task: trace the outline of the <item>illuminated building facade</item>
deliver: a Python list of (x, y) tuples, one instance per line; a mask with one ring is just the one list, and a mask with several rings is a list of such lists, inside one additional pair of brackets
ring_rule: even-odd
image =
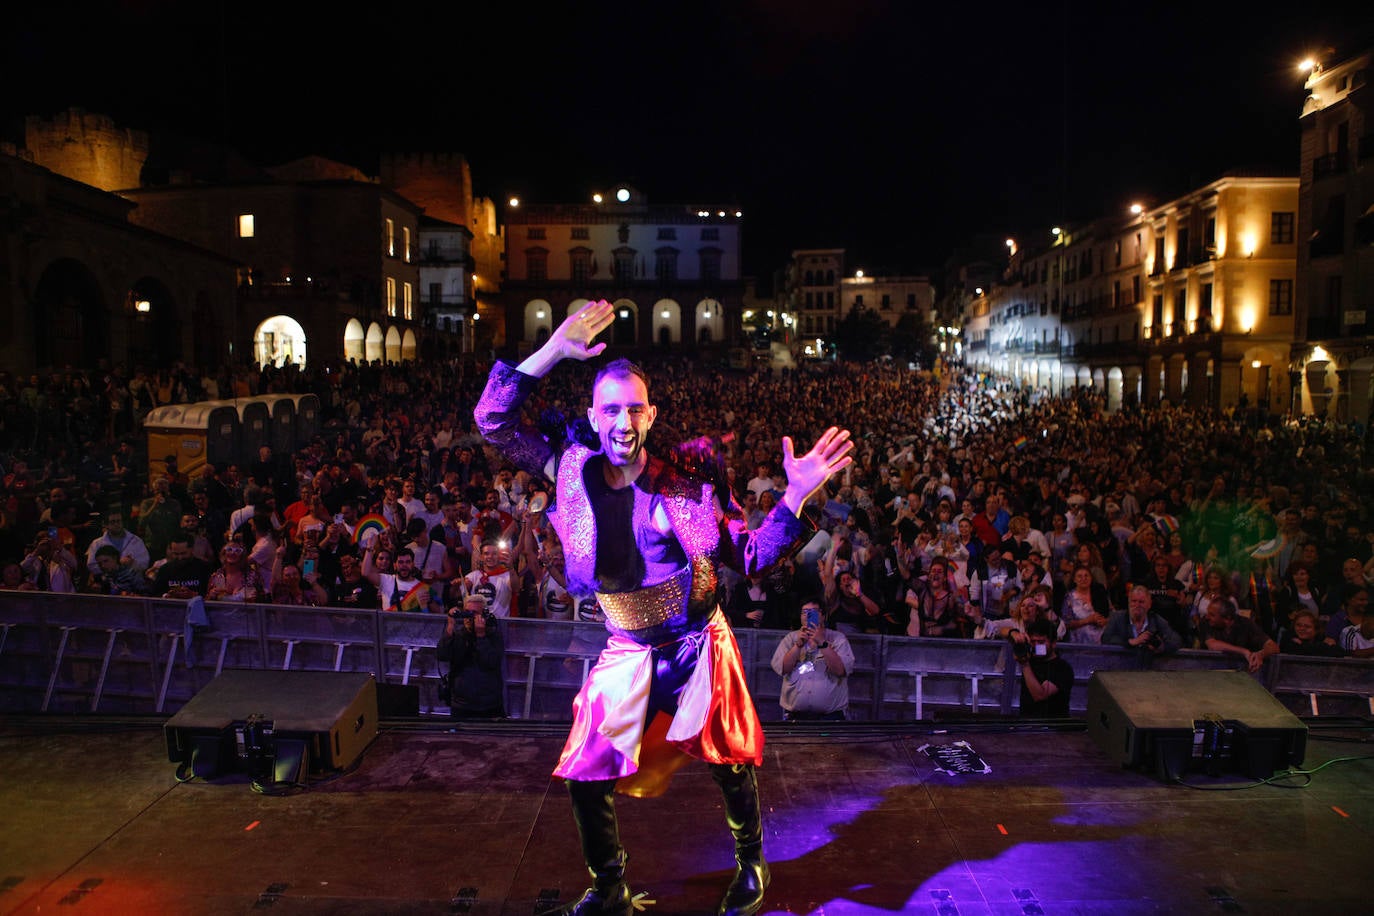
[(590, 300), (607, 299), (616, 305), (616, 320), (606, 338), (613, 348), (693, 351), (728, 344), (742, 336), (741, 318), (745, 284), (741, 274), (741, 228), (743, 213), (732, 206), (653, 205), (632, 186), (619, 185), (582, 204), (533, 204), (512, 199), (505, 211), (506, 269), (501, 293), (505, 306), (505, 349), (516, 355), (528, 353), (541, 344), (563, 318)]
[(1374, 403), (1374, 120), (1373, 49), (1330, 66), (1313, 65), (1305, 86), (1309, 93), (1301, 113), (1301, 158), (1299, 199), (1296, 229), (1298, 277), (1293, 303), (1297, 334), (1290, 353), (1295, 412), (1368, 423)]
[(975, 299), (967, 328), (971, 365), (1056, 393), (1074, 386), (1093, 386), (1104, 392), (1109, 410), (1126, 403), (1185, 403), (1198, 407), (1260, 406), (1282, 412), (1289, 398), (1288, 347), (1294, 336), (1293, 292), (1297, 273), (1295, 229), (1299, 181), (1292, 177), (1229, 175), (1167, 203), (1077, 227), (1056, 227), (1042, 246), (1012, 243), (1005, 280)]

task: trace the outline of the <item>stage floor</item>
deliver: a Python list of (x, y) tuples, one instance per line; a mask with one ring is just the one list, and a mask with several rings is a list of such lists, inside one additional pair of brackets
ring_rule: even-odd
[[(1165, 785), (1152, 774), (1120, 769), (1080, 729), (949, 724), (946, 731), (772, 726), (760, 780), (772, 881), (764, 912), (830, 914), (1369, 913), (1374, 892), (1374, 764), (1368, 728), (1312, 726), (1303, 769), (1319, 770), (1303, 790), (1189, 773), (1188, 781), (1219, 792)], [(389, 722), (352, 771), (282, 797), (255, 793), (243, 774), (179, 784), (165, 750), (161, 721), (34, 718), (0, 720), (0, 913), (281, 914), (533, 914), (540, 897), (575, 898), (586, 885), (565, 790), (549, 774), (561, 747), (562, 729), (542, 726), (475, 727)], [(691, 764), (659, 800), (620, 799), (619, 811), (632, 885), (651, 915), (711, 913), (734, 866), (717, 790), (703, 764)], [(923, 746), (969, 742), (991, 772), (956, 776), (939, 772)]]

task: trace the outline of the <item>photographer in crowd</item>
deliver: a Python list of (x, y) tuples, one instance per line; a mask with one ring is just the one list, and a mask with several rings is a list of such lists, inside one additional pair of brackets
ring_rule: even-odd
[(1016, 629), (1008, 632), (1016, 662), (1021, 668), (1022, 680), (1019, 705), (1020, 716), (1027, 718), (1068, 718), (1070, 714), (1070, 696), (1074, 681), (1074, 672), (1069, 663), (1056, 654), (1057, 626), (1049, 620), (1038, 620), (1028, 625), (1025, 634)]
[(819, 720), (843, 720), (846, 716), (848, 701), (848, 677), (854, 666), (854, 653), (844, 633), (838, 630), (827, 630), (820, 602), (813, 599), (805, 601), (801, 610), (803, 626), (800, 630), (787, 633), (778, 644), (771, 659), (771, 667), (783, 679), (780, 702), (786, 721)]
[(452, 717), (456, 719), (489, 719), (505, 717), (503, 668), (504, 644), (495, 616), (487, 610), (485, 601), (480, 594), (469, 594), (464, 598), (462, 608), (449, 609), (444, 633), (437, 644), (436, 656), (439, 661), (448, 663), (447, 692)]
[(1177, 652), (1182, 645), (1182, 639), (1162, 616), (1152, 610), (1152, 592), (1144, 585), (1137, 584), (1131, 587), (1128, 596), (1128, 609), (1113, 612), (1103, 631), (1102, 643), (1136, 649), (1142, 662), (1148, 664), (1149, 659), (1155, 656)]

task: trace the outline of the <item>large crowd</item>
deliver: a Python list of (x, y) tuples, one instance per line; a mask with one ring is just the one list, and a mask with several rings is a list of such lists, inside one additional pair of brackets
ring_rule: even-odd
[[(1059, 397), (968, 372), (915, 372), (885, 364), (829, 364), (792, 370), (725, 373), (680, 357), (644, 360), (663, 419), (653, 430), (651, 450), (674, 461), (682, 442), (713, 442), (719, 485), (732, 488), (745, 523), (757, 526), (787, 486), (781, 467), (783, 433), (803, 443), (835, 424), (854, 431), (856, 461), (806, 506), (811, 533), (789, 561), (753, 579), (721, 569), (720, 600), (735, 626), (796, 630), (807, 602), (822, 604), (832, 630), (932, 637), (994, 638), (1046, 619), (1070, 642), (1100, 642), (1139, 592), (1186, 646), (1210, 648), (1218, 627), (1241, 619), (1256, 656), (1261, 645), (1314, 654), (1374, 656), (1374, 620), (1363, 613), (1374, 568), (1374, 474), (1359, 429), (1321, 420), (1266, 418), (1164, 404), (1106, 412), (1099, 391), (1079, 388)], [(562, 589), (561, 548), (542, 517), (548, 483), (511, 468), (476, 433), (471, 416), (489, 364), (468, 359), (443, 364), (246, 370), (129, 372), (113, 367), (20, 377), (0, 372), (0, 587), (444, 612), (479, 594), (494, 615), (596, 619), (595, 600)], [(157, 405), (271, 392), (314, 392), (322, 404), (321, 432), (291, 455), (269, 449), (188, 473), (146, 449), (140, 421)], [(576, 436), (595, 365), (578, 365), (545, 380), (527, 418), (550, 436)]]

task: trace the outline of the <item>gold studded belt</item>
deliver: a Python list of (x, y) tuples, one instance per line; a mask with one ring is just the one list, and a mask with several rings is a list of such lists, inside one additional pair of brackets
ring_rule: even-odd
[(610, 593), (597, 592), (597, 599), (609, 622), (619, 630), (634, 631), (663, 624), (687, 609), (689, 599), (697, 600), (714, 593), (715, 587), (714, 569), (709, 559), (697, 557), (692, 563), (661, 583), (626, 592)]

